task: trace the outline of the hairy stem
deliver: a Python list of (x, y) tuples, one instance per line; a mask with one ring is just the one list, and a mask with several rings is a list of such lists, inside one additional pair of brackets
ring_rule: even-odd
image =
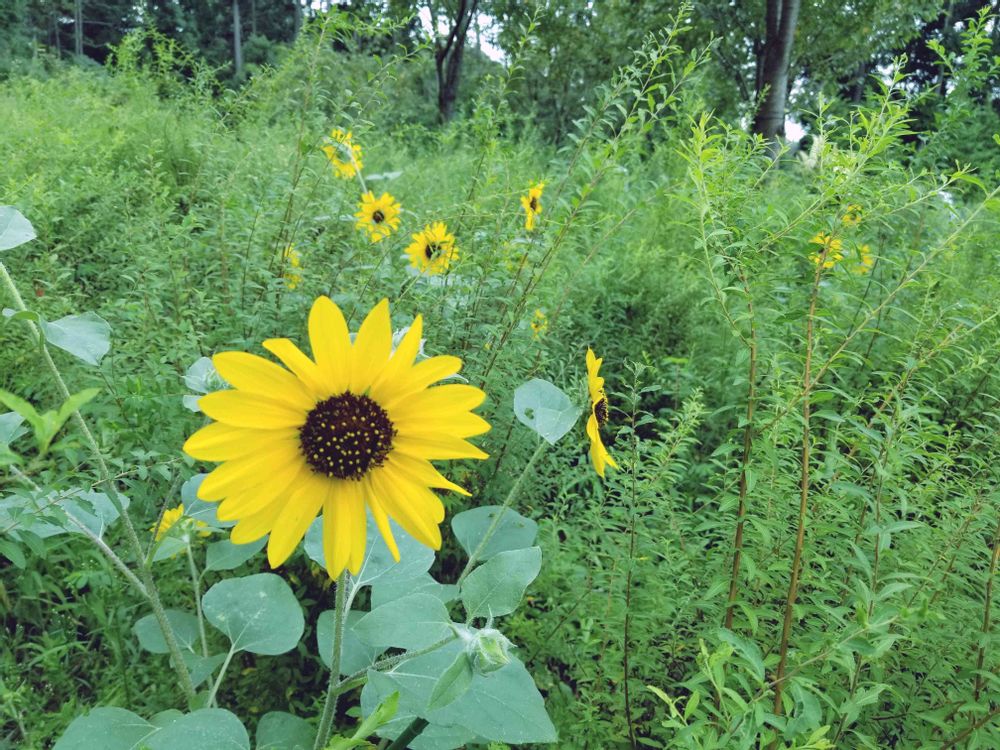
[(346, 605), (347, 571), (343, 570), (338, 578), (336, 585), (333, 648), (331, 656), (330, 678), (325, 702), (313, 750), (322, 750), (326, 745), (329, 739), (339, 697), (342, 691), (338, 689), (341, 685), (340, 674), (343, 635), (346, 616)]

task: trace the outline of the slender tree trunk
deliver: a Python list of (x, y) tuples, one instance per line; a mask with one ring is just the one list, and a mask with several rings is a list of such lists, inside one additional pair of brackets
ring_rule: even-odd
[(232, 0), (233, 33), (234, 37), (233, 45), (235, 74), (237, 79), (243, 78), (243, 60), (239, 0)]
[(461, 68), (464, 52), (465, 43), (469, 27), (477, 12), (479, 0), (460, 0), (455, 15), (451, 20), (451, 28), (444, 43), (436, 42), (435, 57), (438, 91), (439, 118), (445, 123), (454, 115), (454, 107), (458, 92)]
[(83, 56), (83, 19), (82, 0), (75, 0), (74, 7), (74, 51), (76, 56)]
[(763, 73), (761, 83), (766, 90), (753, 123), (752, 132), (761, 134), (771, 141), (784, 134), (784, 124), (788, 85), (788, 69), (801, 0), (768, 0), (766, 22), (767, 35), (763, 51)]
[(251, 34), (255, 37), (257, 34), (257, 5), (256, 0), (251, 0)]
[(295, 37), (297, 38), (303, 25), (303, 11), (301, 3), (301, 0), (294, 0), (294, 20), (295, 24), (294, 27)]

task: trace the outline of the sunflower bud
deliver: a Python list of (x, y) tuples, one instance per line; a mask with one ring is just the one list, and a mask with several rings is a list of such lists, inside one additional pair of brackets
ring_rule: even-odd
[(512, 644), (501, 632), (493, 628), (485, 628), (480, 630), (473, 631), (465, 638), (466, 650), (472, 662), (474, 670), (479, 674), (484, 675), (497, 671), (508, 664), (511, 660), (510, 651)]

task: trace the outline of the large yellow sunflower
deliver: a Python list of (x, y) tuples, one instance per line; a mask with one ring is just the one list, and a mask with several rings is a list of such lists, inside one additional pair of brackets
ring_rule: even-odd
[(428, 275), (435, 275), (446, 271), (449, 267), (458, 257), (454, 236), (447, 231), (446, 225), (442, 221), (425, 226), (424, 230), (412, 235), (414, 241), (406, 248), (406, 252), (410, 257), (411, 266)]
[(361, 147), (353, 142), (352, 132), (337, 128), (332, 130), (329, 137), (332, 142), (321, 147), (330, 162), (335, 174), (342, 179), (351, 179), (363, 168)]
[(371, 190), (363, 195), (355, 215), (358, 220), (355, 229), (366, 231), (374, 244), (388, 237), (399, 227), (401, 206), (389, 193), (383, 193), (377, 200)]
[(588, 347), (586, 358), (588, 377), (588, 386), (591, 403), (591, 412), (587, 423), (586, 430), (591, 443), (590, 452), (590, 457), (596, 472), (601, 477), (605, 477), (605, 467), (619, 468), (603, 444), (600, 434), (600, 428), (607, 422), (609, 414), (608, 402), (604, 388), (604, 378), (598, 374), (603, 359), (596, 358), (592, 350)]
[(415, 363), (422, 336), (422, 318), (418, 315), (394, 351), (388, 301), (379, 302), (363, 322), (352, 345), (343, 313), (328, 297), (318, 297), (309, 313), (308, 328), (312, 360), (288, 339), (269, 339), (262, 345), (288, 368), (246, 352), (223, 352), (212, 358), (218, 373), (235, 388), (208, 394), (198, 401), (203, 412), (216, 421), (190, 436), (183, 449), (194, 459), (223, 462), (203, 480), (198, 493), (201, 500), (221, 501), (217, 514), (221, 520), (237, 520), (231, 539), (241, 545), (269, 535), (267, 555), (273, 568), (282, 564), (296, 548), (314, 518), (322, 511), (324, 552), (329, 574), (335, 578), (346, 567), (357, 573), (365, 555), (367, 507), (394, 557), (399, 560), (388, 517), (425, 545), (439, 550), (444, 507), (431, 487), (468, 493), (442, 476), (430, 461), (439, 459), (486, 458), (486, 454), (465, 439), (488, 431), (489, 423), (471, 412), (486, 396), (480, 389), (462, 383), (429, 386), (458, 372), (462, 361), (455, 356), (435, 356)]
[(527, 194), (520, 198), (521, 204), (526, 213), (525, 224), (526, 231), (533, 231), (536, 225), (536, 220), (542, 211), (542, 207), (540, 201), (545, 185), (544, 181), (530, 186)]

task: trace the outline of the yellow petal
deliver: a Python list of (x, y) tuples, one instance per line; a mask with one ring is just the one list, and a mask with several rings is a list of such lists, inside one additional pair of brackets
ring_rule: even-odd
[(388, 300), (383, 298), (372, 310), (361, 325), (352, 349), (352, 364), (350, 382), (350, 390), (354, 393), (364, 393), (375, 380), (389, 359), (392, 341), (392, 334)]
[(453, 437), (466, 438), (483, 434), (491, 429), (491, 425), (479, 416), (466, 412), (446, 413), (431, 417), (399, 419), (393, 416), (393, 421), (397, 428), (399, 435), (416, 439), (425, 437), (432, 439), (439, 435), (447, 435)]
[(273, 441), (279, 441), (295, 437), (295, 430), (257, 430), (235, 427), (217, 422), (203, 427), (188, 438), (183, 447), (184, 452), (195, 459), (203, 461), (225, 461), (263, 450)]
[(412, 365), (419, 350), (422, 333), (422, 317), (418, 314), (387, 364), (373, 382), (370, 389), (371, 394), (375, 400), (380, 402), (391, 397), (392, 393), (401, 377), (412, 369)]
[(274, 523), (268, 543), (267, 553), (269, 562), (272, 568), (278, 567), (285, 562), (296, 548), (310, 525), (316, 517), (329, 490), (329, 481), (312, 474), (297, 484), (284, 506), (279, 516)]
[(469, 411), (479, 406), (485, 398), (485, 394), (482, 390), (471, 385), (457, 383), (437, 386), (424, 390), (397, 404), (390, 410), (393, 420), (403, 420), (408, 418), (435, 417), (444, 412)]
[(463, 488), (451, 482), (441, 475), (435, 467), (427, 460), (416, 458), (394, 451), (387, 460), (386, 465), (410, 478), (413, 482), (423, 484), (429, 487), (452, 490), (462, 495), (471, 496), (471, 494)]
[(472, 458), (482, 459), (489, 458), (487, 454), (464, 439), (442, 435), (434, 437), (427, 437), (411, 438), (404, 435), (398, 435), (393, 442), (393, 449), (414, 457), (432, 460), (438, 460)]
[(307, 391), (300, 380), (283, 368), (261, 357), (243, 352), (221, 352), (212, 358), (213, 364), (220, 375), (228, 382), (239, 390), (266, 396), (275, 400), (287, 401), (296, 407), (309, 410), (316, 401)]
[(374, 495), (391, 516), (412, 536), (423, 544), (436, 550), (440, 549), (441, 541), (440, 529), (428, 515), (420, 512), (420, 507), (425, 503), (414, 502), (417, 486), (393, 476), (391, 472), (381, 469), (369, 475)]
[(206, 415), (222, 423), (237, 427), (268, 429), (297, 428), (305, 422), (306, 409), (300, 408), (253, 393), (236, 390), (226, 390), (207, 394), (199, 399), (198, 405)]
[(247, 487), (236, 488), (222, 501), (217, 510), (217, 516), (224, 521), (235, 520), (255, 514), (276, 499), (287, 498), (294, 489), (298, 479), (311, 471), (303, 461), (284, 463), (263, 475), (259, 482)]
[(332, 484), (324, 501), (323, 518), (323, 548), (328, 574), (333, 578), (338, 577), (350, 560), (353, 544), (350, 533), (352, 526), (351, 516), (356, 506), (360, 490), (358, 483), (350, 481), (339, 481)]
[(270, 475), (280, 466), (291, 463), (301, 463), (296, 450), (297, 445), (294, 441), (276, 442), (267, 453), (257, 453), (224, 462), (205, 477), (198, 489), (198, 497), (203, 500), (210, 501), (220, 500), (235, 492), (252, 489), (258, 484), (261, 478)]
[(404, 402), (413, 395), (422, 391), (434, 382), (455, 374), (461, 369), (462, 361), (457, 357), (446, 355), (440, 355), (418, 362), (405, 374), (400, 376), (397, 382), (391, 388), (383, 388), (384, 394), (378, 401), (386, 410)]
[(324, 383), (333, 395), (346, 391), (350, 381), (351, 355), (351, 346), (347, 324), (338, 306), (327, 297), (321, 296), (315, 302), (310, 312), (308, 322), (310, 343), (317, 367)]
[(258, 512), (241, 520), (232, 530), (230, 540), (235, 544), (246, 544), (258, 540), (269, 533), (283, 508), (283, 501), (276, 500)]
[(400, 562), (400, 556), (398, 548), (392, 532), (387, 513), (381, 503), (375, 496), (370, 481), (366, 481), (367, 487), (366, 495), (368, 507), (371, 509), (373, 518), (391, 554), (396, 562)]
[(351, 551), (348, 563), (349, 570), (353, 575), (357, 575), (364, 561), (365, 557), (367, 538), (367, 519), (366, 508), (363, 498), (363, 492), (368, 487), (368, 483), (362, 484), (356, 482), (358, 489), (351, 501), (355, 504), (351, 509), (349, 534), (351, 543)]
[(325, 383), (321, 371), (314, 362), (310, 359), (290, 340), (286, 338), (267, 339), (261, 345), (275, 356), (304, 383), (317, 399), (322, 399), (334, 394)]

